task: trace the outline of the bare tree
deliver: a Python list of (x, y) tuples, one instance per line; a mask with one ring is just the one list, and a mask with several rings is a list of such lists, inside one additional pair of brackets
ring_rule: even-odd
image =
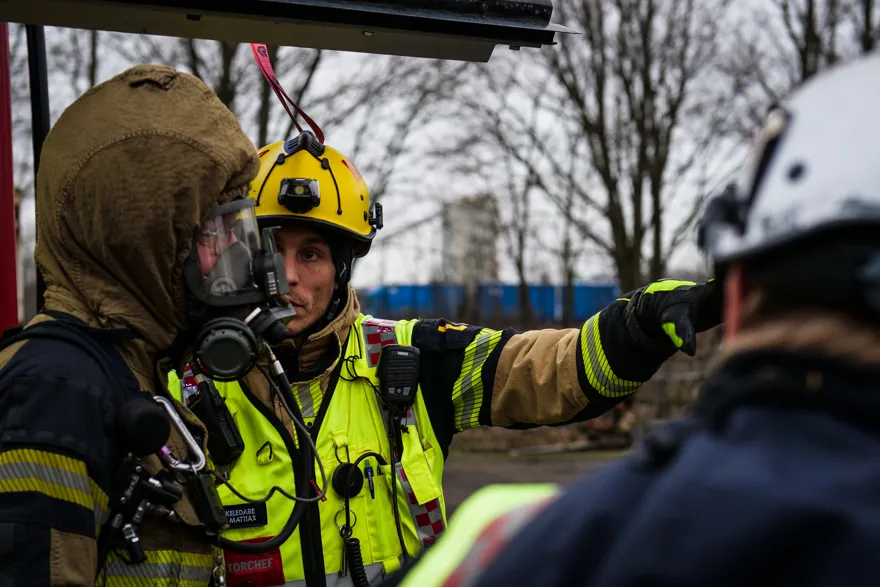
[(144, 35), (117, 34), (112, 34), (115, 40), (113, 48), (124, 59), (131, 63), (157, 63), (182, 68), (200, 78), (208, 84), (224, 104), (236, 113), (237, 100), (245, 90), (244, 83), (249, 79), (246, 58), (251, 55), (242, 50), (242, 44), (238, 43), (189, 39), (174, 39), (160, 38)]
[[(426, 169), (431, 166), (429, 149), (425, 149), (422, 137), (436, 121), (449, 119), (452, 97), (471, 71), (473, 64), (435, 60), (423, 60), (392, 57), (376, 62), (377, 67), (356, 85), (346, 84), (337, 90), (340, 94), (348, 95), (352, 105), (359, 104), (358, 109), (343, 109), (339, 115), (329, 117), (333, 125), (356, 119), (354, 146), (350, 154), (369, 180), (371, 201), (376, 202), (397, 188), (396, 183), (423, 184)], [(420, 190), (415, 195), (431, 200), (437, 195)], [(377, 144), (385, 145), (383, 149), (376, 149)]]
[[(586, 247), (575, 236), (575, 227), (570, 214), (562, 214), (561, 219), (560, 242), (558, 247), (552, 249), (557, 257), (562, 278), (563, 291), (562, 310), (562, 323), (568, 327), (575, 323), (574, 292), (576, 273), (578, 262)], [(569, 190), (564, 197), (564, 204), (568, 210), (574, 206), (576, 194), (575, 190)]]
[(89, 83), (92, 72), (98, 69), (98, 58), (97, 51), (91, 51), (91, 40), (93, 36), (97, 43), (97, 34), (90, 31), (75, 29), (57, 29), (54, 35), (47, 35), (47, 68), (56, 75), (66, 77), (69, 85), (71, 94), (74, 98), (80, 95), (93, 84)]
[(736, 114), (727, 130), (737, 137), (750, 138), (759, 126), (769, 108), (806, 80), (825, 68), (874, 50), (879, 35), (880, 7), (875, 0), (775, 0), (745, 14), (743, 25), (734, 27), (734, 38), (721, 69), (727, 80), (725, 90), (732, 99)]
[(508, 256), (513, 263), (516, 271), (518, 284), (518, 298), (519, 316), (521, 328), (529, 328), (532, 323), (532, 310), (529, 287), (529, 276), (527, 270), (527, 257), (529, 250), (534, 242), (531, 237), (534, 229), (530, 220), (531, 216), (533, 191), (536, 185), (534, 177), (528, 176), (518, 181), (512, 166), (512, 162), (508, 161), (508, 180), (505, 194), (510, 205), (505, 220), (501, 226), (501, 233), (504, 239)]
[(10, 72), (13, 139), (13, 151), (15, 183), (26, 195), (31, 194), (34, 185), (31, 140), (32, 124), (31, 119), (26, 32), (24, 25), (9, 23), (10, 49)]
[[(701, 201), (692, 184), (725, 112), (718, 97), (703, 91), (710, 83), (728, 0), (682, 0), (674, 3), (651, 0), (565, 0), (555, 4), (563, 23), (582, 31), (583, 35), (560, 37), (559, 44), (530, 61), (521, 56), (506, 69), (499, 63), (481, 71), (482, 82), (465, 99), (471, 116), (484, 123), (470, 126), (503, 152), (513, 156), (576, 229), (581, 239), (594, 246), (613, 261), (623, 291), (663, 276), (669, 255), (687, 238)], [(463, 136), (459, 146), (475, 143), (475, 132)], [(692, 197), (686, 200), (680, 194), (690, 187)], [(513, 107), (500, 110), (498, 101)]]
[(850, 18), (854, 25), (861, 49), (863, 53), (868, 53), (874, 50), (876, 46), (878, 38), (880, 38), (880, 5), (874, 0), (860, 0), (856, 2), (854, 7), (850, 14)]
[[(338, 148), (355, 163), (368, 182), (372, 202), (397, 193), (427, 200), (437, 195), (423, 190), (424, 175), (433, 165), (425, 154), (425, 133), (435, 131), (437, 121), (445, 116), (450, 96), (472, 64), (455, 62), (370, 55), (269, 46), (269, 52), (276, 74), (287, 92), (324, 130), (328, 144)], [(118, 68), (137, 63), (162, 63), (187, 71), (202, 78), (239, 118), (257, 147), (290, 137), (295, 131), (294, 125), (268, 85), (246, 44), (115, 33), (58, 30), (61, 40), (49, 57), (57, 78), (71, 90), (52, 102), (60, 112), (64, 105), (99, 80), (101, 59), (105, 56)], [(23, 81), (27, 79), (25, 63)]]
[[(376, 201), (393, 187), (393, 181), (406, 157), (410, 139), (430, 122), (438, 104), (446, 97), (468, 64), (390, 57), (368, 56), (291, 47), (266, 46), (275, 72), (291, 99), (310, 115), (326, 133), (328, 145), (341, 146), (334, 139), (339, 133), (349, 137), (352, 144), (345, 154), (355, 161), (369, 183), (371, 200)], [(132, 62), (154, 61), (182, 67), (204, 80), (242, 120), (254, 120), (254, 125), (245, 125), (260, 146), (292, 136), (296, 127), (263, 77), (248, 48), (240, 44), (184, 39), (162, 42), (153, 37), (127, 35), (120, 47), (122, 56)], [(354, 72), (343, 76), (337, 75), (339, 70)], [(336, 78), (326, 84), (326, 77)]]

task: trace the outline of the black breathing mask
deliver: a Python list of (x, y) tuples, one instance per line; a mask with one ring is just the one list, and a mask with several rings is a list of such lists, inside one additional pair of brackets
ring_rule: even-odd
[(197, 331), (193, 351), (194, 358), (208, 377), (216, 381), (235, 381), (255, 367), (262, 340), (272, 345), (282, 342), (288, 335), (286, 325), (295, 314), (291, 305), (281, 298), (289, 291), (282, 255), (277, 251), (273, 227), (259, 231), (252, 199), (237, 199), (226, 204), (215, 207), (201, 226), (184, 265), (184, 274), (188, 297), (188, 320), (193, 331)]

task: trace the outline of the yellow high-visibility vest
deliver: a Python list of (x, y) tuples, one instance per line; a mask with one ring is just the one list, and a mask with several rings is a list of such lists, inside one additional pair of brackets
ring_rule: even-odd
[[(321, 553), (328, 586), (352, 584), (350, 576), (338, 577), (343, 565), (343, 542), (339, 531), (345, 517), (344, 500), (329, 484), (339, 464), (354, 461), (367, 452), (379, 453), (389, 465), (379, 467), (376, 457), (369, 457), (375, 489), (371, 496), (365, 474), (363, 489), (350, 502), (353, 537), (359, 541), (362, 559), (371, 580), (399, 568), (402, 556), (392, 501), (392, 462), (387, 432), (389, 415), (378, 402), (376, 369), (381, 348), (390, 343), (409, 345), (416, 320), (391, 322), (360, 315), (350, 330), (339, 377), (331, 397), (321, 402), (323, 413), (315, 443), (327, 475), (326, 500), (316, 503), (320, 518)], [(407, 429), (402, 434), (403, 452), (396, 473), (396, 500), (403, 539), (411, 556), (431, 544), (446, 527), (445, 505), (441, 488), (444, 458), (419, 389), (413, 407), (401, 421)], [(214, 384), (230, 410), (246, 447), (229, 472), (230, 482), (238, 492), (250, 499), (263, 498), (275, 485), (294, 495), (298, 482), (293, 475), (294, 440), (274, 413), (238, 382)], [(240, 585), (306, 585), (300, 533), (301, 525), (278, 550), (262, 555), (248, 555), (226, 552), (226, 576), (229, 587)], [(248, 503), (236, 497), (228, 487), (222, 485), (218, 489), (232, 527), (223, 536), (234, 541), (261, 541), (280, 533), (295, 504), (277, 492), (262, 506)], [(293, 394), (302, 408), (310, 393), (321, 393), (316, 381), (292, 383)], [(179, 399), (182, 395), (180, 380), (169, 376), (169, 390)], [(302, 409), (308, 427), (314, 426), (318, 414)], [(316, 484), (321, 485), (320, 472), (315, 462)], [(367, 460), (358, 464), (363, 474)]]

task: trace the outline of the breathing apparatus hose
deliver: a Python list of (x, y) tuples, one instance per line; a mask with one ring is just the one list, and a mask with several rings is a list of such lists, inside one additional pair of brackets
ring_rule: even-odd
[[(247, 543), (231, 540), (217, 534), (214, 541), (217, 546), (232, 552), (246, 554), (262, 554), (280, 547), (293, 533), (305, 514), (309, 502), (298, 498), (295, 502), (290, 515), (282, 530), (274, 537), (264, 542), (256, 543)], [(290, 384), (283, 369), (273, 369), (273, 376), (268, 377), (269, 382), (282, 399), (283, 404), (289, 415), (296, 422), (302, 422), (302, 416), (298, 406), (294, 399), (290, 390)], [(308, 495), (311, 485), (311, 469), (315, 455), (311, 443), (301, 438), (300, 443), (300, 449), (302, 469), (305, 473), (296, 492), (297, 497)], [(274, 354), (270, 358), (275, 359)]]

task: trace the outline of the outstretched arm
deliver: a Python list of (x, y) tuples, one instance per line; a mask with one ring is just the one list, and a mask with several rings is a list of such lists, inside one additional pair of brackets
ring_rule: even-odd
[[(417, 323), (413, 332), (413, 344), (422, 350), (422, 387), (433, 421), (444, 420), (449, 435), (483, 425), (523, 428), (571, 423), (597, 417), (634, 393), (679, 349), (691, 355), (696, 351), (696, 333), (719, 324), (721, 309), (720, 289), (714, 281), (699, 284), (669, 280), (656, 282), (622, 297), (586, 321), (580, 328), (519, 332), (513, 329), (498, 330), (451, 323), (445, 320), (425, 320)], [(434, 418), (440, 412), (444, 418)]]

